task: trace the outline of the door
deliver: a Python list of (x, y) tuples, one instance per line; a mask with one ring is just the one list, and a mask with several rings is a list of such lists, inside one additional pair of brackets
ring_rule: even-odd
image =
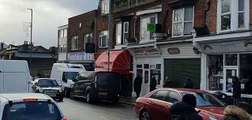
[(150, 86), (150, 82), (149, 77), (150, 79), (149, 74), (149, 70), (144, 70), (143, 75), (144, 73), (143, 78), (143, 83), (142, 87), (141, 96), (143, 96), (147, 94), (148, 92), (149, 94), (150, 88), (149, 84)]
[(235, 76), (239, 77), (238, 67), (227, 67), (229, 68), (225, 68), (224, 71), (224, 82), (223, 80), (224, 84), (223, 91), (226, 92), (232, 92), (233, 90), (233, 84), (232, 77)]
[(1, 84), (0, 89), (0, 93), (3, 93), (3, 88), (4, 90), (3, 86), (4, 88), (3, 83), (3, 60), (0, 60), (0, 86)]

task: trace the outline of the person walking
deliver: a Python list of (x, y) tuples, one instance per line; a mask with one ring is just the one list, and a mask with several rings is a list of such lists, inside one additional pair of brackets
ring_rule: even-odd
[(192, 83), (191, 79), (187, 79), (185, 83), (184, 88), (188, 88), (192, 89), (193, 87), (193, 81)]
[(196, 104), (196, 97), (194, 95), (190, 94), (187, 94), (182, 97), (182, 102), (178, 102), (172, 105), (170, 109), (171, 116), (171, 120), (203, 120), (203, 118), (198, 114), (199, 112), (195, 110)]
[(150, 91), (152, 91), (156, 89), (157, 82), (155, 76), (153, 75), (151, 80), (150, 83)]
[(238, 105), (240, 101), (241, 95), (241, 84), (238, 77), (236, 76), (234, 76), (233, 79), (233, 103), (234, 105)]
[(141, 90), (142, 82), (142, 78), (140, 74), (137, 74), (137, 76), (134, 81), (134, 90), (136, 93), (136, 98), (138, 98), (140, 94)]

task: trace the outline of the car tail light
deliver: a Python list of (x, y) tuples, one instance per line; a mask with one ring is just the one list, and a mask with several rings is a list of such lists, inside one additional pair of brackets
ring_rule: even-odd
[(36, 98), (27, 98), (23, 99), (24, 102), (28, 102), (37, 101), (39, 100)]
[(68, 120), (66, 119), (68, 118), (64, 117), (60, 120)]

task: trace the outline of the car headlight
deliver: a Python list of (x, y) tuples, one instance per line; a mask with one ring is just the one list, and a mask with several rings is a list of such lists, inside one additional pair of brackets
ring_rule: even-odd
[(39, 92), (42, 93), (43, 93), (43, 89), (39, 89)]
[(57, 90), (61, 93), (62, 91), (62, 89)]
[(209, 120), (219, 120), (219, 119), (213, 116), (209, 116)]

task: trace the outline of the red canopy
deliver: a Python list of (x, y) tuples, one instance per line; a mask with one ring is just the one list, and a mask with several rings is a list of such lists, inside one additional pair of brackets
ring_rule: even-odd
[[(122, 74), (129, 74), (131, 62), (130, 57), (131, 56), (129, 52), (130, 51), (125, 50), (122, 50), (118, 51), (110, 51), (110, 66), (109, 71), (114, 72), (116, 72)], [(96, 61), (96, 66), (95, 71), (108, 71), (108, 52), (106, 51), (99, 55), (98, 59)]]

